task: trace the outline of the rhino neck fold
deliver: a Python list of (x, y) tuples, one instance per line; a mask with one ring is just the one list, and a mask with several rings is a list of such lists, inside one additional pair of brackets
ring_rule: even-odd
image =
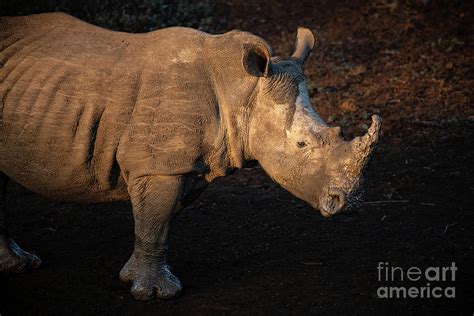
[[(252, 107), (250, 102), (247, 104), (237, 103), (233, 103), (216, 89), (217, 103), (219, 110), (219, 115), (220, 123), (218, 139), (218, 146), (216, 151), (213, 156), (217, 153), (220, 164), (226, 172), (230, 169), (238, 169), (242, 168), (246, 160), (252, 159), (249, 154), (249, 150), (248, 131), (249, 125), (248, 123)], [(244, 98), (247, 100), (251, 100), (251, 98)]]
[[(219, 120), (219, 130), (213, 151), (210, 155), (211, 173), (221, 175), (227, 169), (242, 168), (245, 161), (251, 159), (248, 148), (248, 121), (253, 107), (255, 91), (258, 82), (258, 78), (250, 76), (245, 71), (241, 63), (242, 55), (241, 43), (233, 40), (233, 33), (228, 33), (223, 35), (206, 37), (204, 44), (203, 52), (207, 57), (206, 62), (207, 72), (212, 83), (217, 105)], [(213, 167), (220, 171), (212, 171)]]

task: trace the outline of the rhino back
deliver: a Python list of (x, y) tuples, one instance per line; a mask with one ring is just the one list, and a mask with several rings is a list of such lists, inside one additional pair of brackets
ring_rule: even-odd
[(114, 199), (125, 196), (126, 192), (115, 157), (119, 139), (131, 115), (137, 96), (137, 87), (140, 75), (139, 65), (143, 42), (128, 34), (103, 30), (62, 14), (42, 14), (28, 17), (0, 18), (0, 147), (0, 170), (28, 188), (53, 197), (72, 199)]

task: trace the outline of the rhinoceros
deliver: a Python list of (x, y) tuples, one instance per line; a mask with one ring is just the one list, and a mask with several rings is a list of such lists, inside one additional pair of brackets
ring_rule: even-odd
[(102, 29), (62, 13), (50, 13), (29, 16), (0, 18), (0, 181), (2, 187), (0, 205), (0, 272), (18, 272), (39, 266), (41, 261), (37, 256), (20, 248), (8, 233), (5, 205), (6, 185), (8, 178), (41, 195), (62, 201), (99, 202), (131, 199), (135, 224), (135, 241), (133, 253), (120, 272), (120, 280), (132, 283), (131, 292), (136, 299), (169, 298), (180, 294), (182, 285), (166, 263), (168, 229), (178, 211), (194, 200), (213, 179), (229, 174), (249, 161), (258, 161), (274, 181), (328, 217), (356, 206), (361, 198), (363, 174), (377, 144), (381, 123), (380, 118), (374, 114), (368, 133), (349, 142), (343, 139), (340, 127), (329, 127), (311, 106), (302, 67), (316, 42), (310, 29), (298, 28), (294, 51), (288, 59), (274, 56), (272, 49), (263, 38), (238, 30), (219, 35), (211, 35), (191, 28), (173, 27), (140, 34), (133, 34)]

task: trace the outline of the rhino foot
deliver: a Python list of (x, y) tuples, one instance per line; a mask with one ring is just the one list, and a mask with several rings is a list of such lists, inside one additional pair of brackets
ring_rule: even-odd
[(132, 283), (131, 292), (135, 299), (140, 300), (150, 300), (154, 298), (165, 299), (170, 299), (179, 296), (182, 290), (182, 286), (180, 281), (170, 270), (168, 265), (157, 266), (156, 264), (142, 263), (144, 264), (138, 264), (133, 254), (120, 272), (120, 279), (125, 282)]
[(6, 240), (2, 238), (4, 240), (0, 240), (0, 272), (9, 273), (19, 273), (31, 268), (34, 269), (38, 268), (41, 264), (41, 261), (39, 257), (22, 249), (11, 239)]

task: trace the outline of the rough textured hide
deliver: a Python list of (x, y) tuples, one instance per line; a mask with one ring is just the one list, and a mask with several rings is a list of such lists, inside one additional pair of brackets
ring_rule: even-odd
[[(135, 35), (103, 30), (62, 14), (31, 16), (0, 20), (2, 26), (0, 59), (3, 65), (0, 74), (1, 90), (0, 169), (28, 188), (46, 195), (62, 199), (100, 200), (126, 198), (125, 182), (127, 173), (121, 175), (117, 160), (122, 159), (125, 166), (139, 174), (181, 174), (193, 170), (195, 161), (200, 155), (205, 142), (205, 127), (211, 128), (218, 113), (205, 102), (211, 102), (210, 87), (203, 68), (189, 66), (197, 64), (204, 34), (197, 31), (177, 28), (162, 32)], [(123, 143), (119, 149), (119, 141), (122, 136)], [(136, 164), (141, 164), (137, 171)]]
[[(274, 57), (270, 46), (262, 39), (246, 32), (234, 31), (220, 35), (211, 35), (189, 28), (170, 28), (143, 34), (131, 34), (101, 29), (64, 14), (56, 13), (22, 17), (0, 18), (0, 178), (2, 186), (10, 178), (40, 194), (62, 200), (92, 202), (131, 199), (135, 221), (135, 249), (120, 274), (121, 280), (132, 283), (132, 293), (137, 299), (168, 298), (181, 293), (181, 283), (171, 272), (166, 263), (167, 242), (169, 226), (176, 213), (198, 196), (210, 181), (243, 166), (245, 160), (258, 160), (271, 177), (291, 192), (320, 210), (324, 216), (332, 216), (353, 205), (359, 198), (363, 171), (375, 148), (381, 121), (375, 116), (367, 135), (350, 142), (342, 141), (339, 128), (330, 128), (319, 117), (310, 104), (302, 67), (315, 43), (314, 35), (307, 29), (299, 28), (294, 54), (288, 59)], [(0, 272), (17, 272), (40, 264), (39, 258), (21, 249), (8, 235), (3, 199), (6, 193), (3, 189), (0, 216)]]

